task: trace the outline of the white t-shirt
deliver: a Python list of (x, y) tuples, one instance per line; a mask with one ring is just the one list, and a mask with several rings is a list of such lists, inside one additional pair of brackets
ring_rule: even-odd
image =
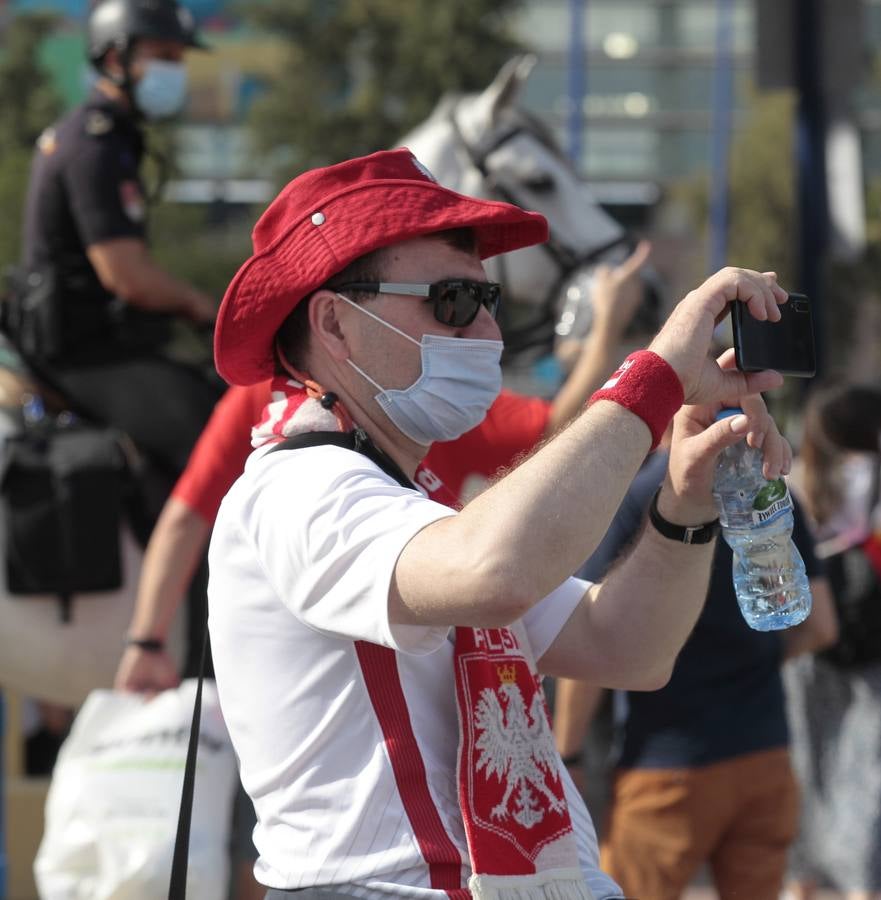
[[(268, 886), (291, 889), (324, 885), (359, 896), (405, 895), (433, 900), (447, 895), (437, 884), (465, 886), (471, 872), (457, 793), (456, 767), (458, 731), (450, 628), (392, 626), (388, 616), (388, 589), (399, 552), (419, 530), (454, 511), (396, 483), (364, 455), (330, 445), (275, 453), (257, 450), (221, 505), (210, 545), (209, 624), (215, 671), (222, 709), (240, 762), (242, 781), (256, 808), (257, 879)], [(523, 618), (534, 659), (542, 657), (586, 590), (586, 582), (571, 578)], [(586, 878), (597, 899), (622, 896), (619, 888), (598, 870), (595, 832), (584, 804), (564, 770), (566, 794)]]

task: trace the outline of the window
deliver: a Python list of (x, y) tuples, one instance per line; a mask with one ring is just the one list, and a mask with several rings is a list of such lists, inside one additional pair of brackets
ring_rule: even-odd
[(586, 127), (584, 133), (584, 152), (582, 170), (590, 177), (655, 177), (658, 173), (658, 134), (652, 130), (643, 127), (623, 128), (596, 128)]

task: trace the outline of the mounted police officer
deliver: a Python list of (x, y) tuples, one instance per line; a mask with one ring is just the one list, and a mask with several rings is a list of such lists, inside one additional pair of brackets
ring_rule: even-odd
[(139, 170), (144, 152), (143, 122), (175, 116), (186, 102), (185, 51), (202, 46), (190, 12), (172, 0), (100, 0), (91, 7), (88, 19), (88, 56), (98, 76), (89, 98), (42, 134), (37, 143), (25, 209), (24, 258), (17, 291), (13, 290), (5, 327), (36, 371), (64, 392), (77, 410), (126, 432), (153, 463), (168, 487), (182, 468), (221, 390), (205, 376), (162, 355), (172, 320), (179, 316), (196, 323), (212, 323), (216, 306), (212, 298), (163, 270), (152, 258), (147, 245), (146, 204)]

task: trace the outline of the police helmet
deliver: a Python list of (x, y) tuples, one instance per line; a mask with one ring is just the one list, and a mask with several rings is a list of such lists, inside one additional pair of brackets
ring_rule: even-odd
[(88, 57), (96, 67), (113, 46), (124, 51), (138, 38), (174, 40), (186, 46), (205, 49), (190, 11), (173, 0), (94, 0), (88, 16), (87, 29)]

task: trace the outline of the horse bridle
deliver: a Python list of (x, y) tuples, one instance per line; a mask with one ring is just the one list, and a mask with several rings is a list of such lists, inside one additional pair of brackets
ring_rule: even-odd
[[(506, 355), (513, 355), (535, 346), (553, 342), (555, 323), (554, 306), (564, 283), (580, 268), (594, 264), (607, 252), (619, 246), (631, 243), (629, 236), (625, 233), (581, 255), (565, 243), (551, 228), (548, 240), (541, 246), (557, 267), (558, 275), (552, 282), (540, 304), (538, 318), (517, 328), (507, 327), (504, 302), (500, 309), (500, 324), (505, 335)], [(490, 193), (499, 199), (524, 209), (525, 207), (508, 187), (500, 183), (486, 163), (491, 154), (521, 133), (528, 133), (558, 156), (558, 152), (541, 134), (529, 131), (523, 123), (513, 123), (497, 134), (489, 135), (489, 139), (474, 145), (467, 140), (456, 118), (458, 102), (450, 108), (448, 118), (459, 149), (463, 151), (472, 167), (480, 173)], [(501, 271), (501, 283), (506, 284), (504, 255), (498, 258)]]

